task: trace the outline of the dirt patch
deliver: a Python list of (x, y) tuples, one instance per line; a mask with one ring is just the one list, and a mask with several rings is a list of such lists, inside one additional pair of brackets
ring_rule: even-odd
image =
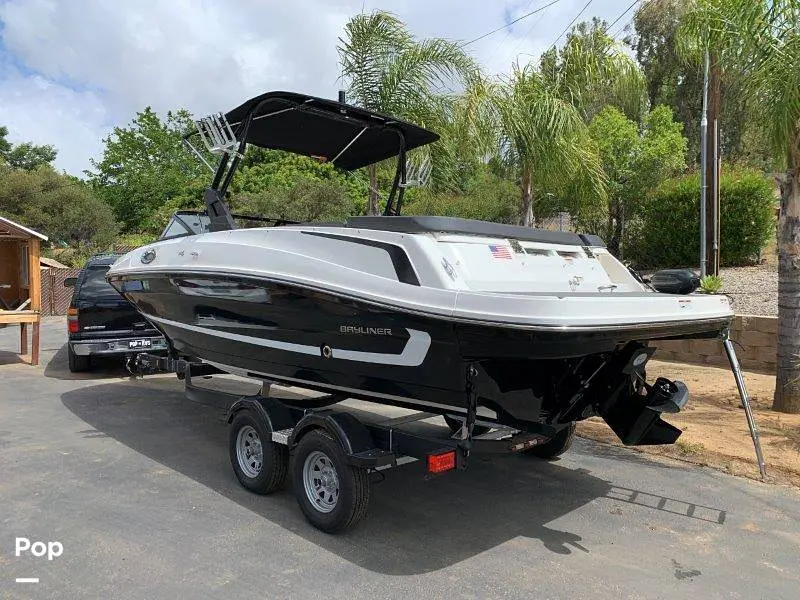
[[(648, 381), (663, 376), (684, 381), (690, 390), (690, 401), (682, 413), (665, 416), (666, 420), (684, 432), (676, 444), (667, 446), (637, 447), (632, 448), (643, 453), (665, 456), (719, 469), (732, 474), (756, 479), (760, 478), (744, 410), (739, 407), (739, 399), (732, 373), (726, 369), (655, 361), (648, 363)], [(800, 486), (800, 415), (791, 415), (770, 411), (775, 383), (775, 376), (747, 372), (745, 379), (759, 428), (769, 481)], [(578, 424), (578, 435), (603, 442), (622, 445), (602, 419), (593, 418)]]

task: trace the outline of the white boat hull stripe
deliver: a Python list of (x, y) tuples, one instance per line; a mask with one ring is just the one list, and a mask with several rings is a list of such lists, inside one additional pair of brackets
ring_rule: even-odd
[[(400, 354), (391, 354), (339, 349), (333, 348), (331, 358), (352, 361), (399, 366), (420, 366), (426, 357), (431, 343), (430, 335), (426, 332), (413, 329), (406, 329), (409, 335), (409, 339)], [(192, 325), (147, 314), (143, 314), (147, 319), (160, 324), (187, 330), (202, 334), (285, 351), (315, 356), (321, 356), (321, 348), (317, 346), (300, 344), (224, 331), (220, 331), (207, 327)]]

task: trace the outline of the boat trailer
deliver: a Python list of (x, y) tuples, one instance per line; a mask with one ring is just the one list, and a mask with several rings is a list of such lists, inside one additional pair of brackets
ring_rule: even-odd
[[(196, 385), (195, 380), (226, 373), (209, 364), (143, 353), (136, 357), (136, 371), (140, 374), (162, 371), (173, 372), (184, 382), (187, 399), (224, 410), (224, 421), (229, 424), (229, 455), (234, 472), (243, 487), (260, 494), (270, 494), (282, 488), (291, 469), (295, 497), (308, 520), (316, 527), (330, 533), (344, 531), (365, 517), (369, 500), (370, 476), (384, 470), (420, 460), (424, 462), (429, 476), (467, 467), (468, 457), (478, 453), (520, 453), (549, 458), (559, 455), (571, 445), (575, 424), (558, 427), (543, 425), (538, 433), (520, 431), (478, 415), (474, 381), (478, 372), (471, 364), (467, 369), (466, 390), (467, 394), (466, 415), (418, 412), (391, 418), (371, 412), (330, 407), (346, 399), (347, 395), (329, 394), (318, 397), (279, 397), (272, 388), (277, 382), (263, 381), (259, 393), (247, 396)], [(767, 477), (759, 436), (739, 363), (732, 342), (726, 334), (721, 339), (730, 363), (752, 438), (762, 479)], [(443, 427), (418, 427), (424, 421), (442, 415), (450, 426), (451, 435), (442, 435)]]
[[(226, 373), (211, 365), (144, 353), (137, 356), (137, 367), (140, 374), (171, 371), (184, 381), (186, 397), (191, 401), (221, 409), (229, 428), (229, 455), (234, 472), (242, 485), (255, 493), (269, 494), (282, 488), (291, 469), (295, 495), (309, 522), (325, 532), (338, 532), (349, 528), (365, 516), (369, 497), (369, 479), (373, 474), (408, 463), (422, 461), (429, 476), (466, 468), (469, 457), (474, 454), (522, 453), (549, 459), (567, 450), (574, 436), (574, 424), (559, 427), (543, 425), (540, 433), (523, 432), (477, 415), (477, 396), (468, 383), (469, 407), (466, 415), (418, 412), (392, 418), (371, 411), (332, 406), (348, 396), (331, 394), (317, 397), (282, 397), (273, 389), (273, 382), (263, 381), (260, 392), (248, 397), (196, 384), (199, 380)], [(450, 426), (450, 430), (422, 421), (443, 416)], [(474, 369), (468, 369), (468, 380), (475, 376)]]

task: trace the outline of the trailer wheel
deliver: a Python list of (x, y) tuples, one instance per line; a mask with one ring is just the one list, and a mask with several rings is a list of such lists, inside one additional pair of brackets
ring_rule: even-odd
[[(453, 434), (455, 434), (460, 431), (464, 423), (464, 419), (454, 417), (447, 415), (443, 415), (443, 418)], [(473, 436), (482, 435), (491, 431), (489, 427), (481, 425), (474, 425), (473, 430)]]
[(287, 447), (271, 441), (271, 432), (263, 419), (258, 418), (249, 410), (242, 410), (237, 414), (232, 423), (229, 435), (229, 455), (234, 472), (242, 486), (258, 494), (269, 494), (283, 487), (287, 475), (289, 463), (289, 453)]
[(546, 442), (524, 451), (524, 454), (544, 459), (552, 459), (566, 452), (571, 446), (575, 436), (576, 426), (575, 422), (571, 422), (568, 426), (561, 430), (552, 438)]
[(349, 465), (341, 445), (322, 430), (315, 430), (302, 437), (293, 453), (292, 474), (295, 495), (302, 510), (309, 522), (319, 529), (329, 533), (340, 532), (352, 527), (366, 515), (370, 492), (369, 483), (366, 469)]

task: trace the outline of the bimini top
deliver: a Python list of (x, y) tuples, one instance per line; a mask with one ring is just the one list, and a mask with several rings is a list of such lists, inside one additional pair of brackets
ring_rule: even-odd
[(352, 170), (372, 164), (420, 146), (434, 142), (440, 138), (437, 134), (407, 122), (367, 110), (334, 101), (292, 92), (275, 91), (266, 93), (251, 99), (224, 115), (233, 130), (237, 133), (252, 112), (252, 121), (246, 131), (246, 142), (260, 147), (283, 150), (303, 155), (318, 157), (343, 169)]

